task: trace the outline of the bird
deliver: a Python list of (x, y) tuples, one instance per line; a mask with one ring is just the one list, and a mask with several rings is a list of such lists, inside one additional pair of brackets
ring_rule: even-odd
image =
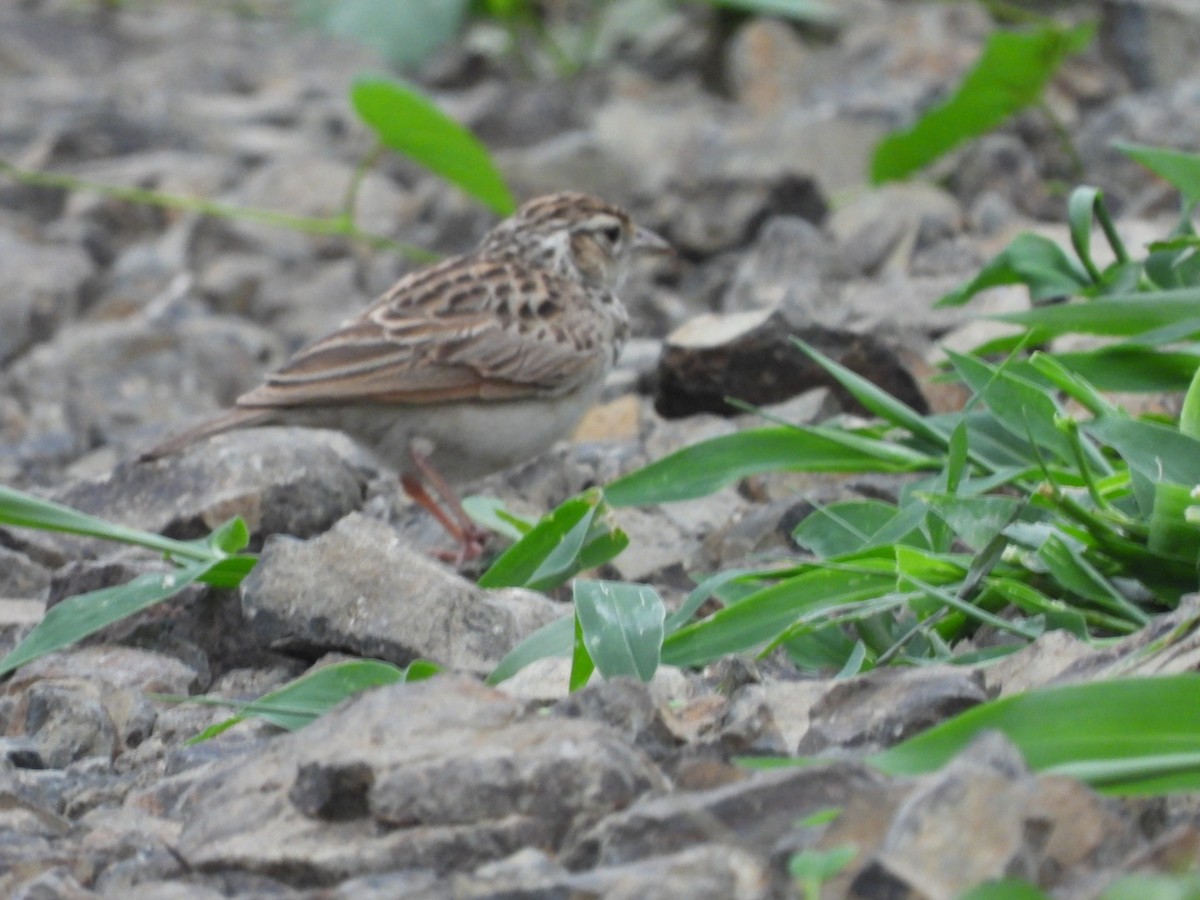
[(653, 231), (637, 225), (627, 211), (585, 192), (557, 192), (529, 200), (488, 232), (474, 250), (406, 274), (376, 300), (326, 335), (303, 347), (226, 411), (142, 452), (141, 462), (172, 455), (208, 437), (239, 428), (281, 425), (341, 430), (367, 448), (381, 463), (399, 472), (405, 492), (430, 512), (461, 545), (453, 560), (461, 564), (480, 555), (484, 533), (468, 518), (453, 486), (535, 457), (571, 432), (594, 401), (629, 335), (629, 316), (617, 294), (637, 257), (671, 252), (669, 243)]

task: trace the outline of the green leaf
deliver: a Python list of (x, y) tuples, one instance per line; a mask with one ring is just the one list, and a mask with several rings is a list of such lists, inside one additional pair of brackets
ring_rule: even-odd
[[(815, 887), (819, 890), (821, 883), (835, 877), (853, 861), (859, 852), (857, 847), (851, 844), (837, 846), (828, 850), (807, 850), (793, 855), (789, 861), (789, 871), (792, 877), (810, 888)], [(809, 896), (820, 896), (809, 891)]]
[(469, 0), (319, 0), (304, 0), (301, 6), (303, 16), (336, 35), (361, 41), (395, 66), (412, 66), (422, 62), (460, 31)]
[(682, 628), (664, 639), (662, 663), (680, 666), (702, 665), (726, 655), (751, 650), (775, 639), (802, 618), (822, 616), (829, 611), (886, 594), (894, 588), (896, 580), (895, 561), (889, 550), (878, 550), (866, 555), (840, 559), (827, 566), (811, 566), (794, 576), (758, 591), (702, 621)]
[[(1057, 361), (1061, 366), (1081, 377), (1093, 388), (1104, 391), (1127, 392), (1171, 392), (1185, 390), (1200, 365), (1200, 353), (1193, 350), (1166, 351), (1139, 344), (1129, 343), (1111, 345), (1087, 351), (1041, 354)], [(1196, 332), (1200, 335), (1200, 318), (1195, 321)]]
[(1034, 691), (985, 703), (867, 760), (887, 774), (909, 776), (939, 769), (984, 730), (999, 730), (1015, 743), (1033, 771), (1067, 772), (1070, 767), (1089, 762), (1090, 766), (1076, 772), (1100, 791), (1121, 794), (1148, 794), (1200, 790), (1200, 676), (1190, 675), (1113, 680)]
[[(874, 500), (836, 502), (816, 509), (798, 524), (793, 533), (793, 539), (819, 557), (832, 557), (878, 546), (883, 542), (876, 536), (904, 512), (891, 504)], [(888, 531), (886, 543), (900, 542), (919, 527), (923, 514), (917, 518), (907, 520), (908, 528), (902, 535), (896, 536)]]
[(1105, 416), (1083, 424), (1082, 428), (1098, 440), (1116, 449), (1129, 466), (1152, 482), (1167, 481), (1190, 487), (1200, 484), (1200, 439), (1188, 436), (1169, 426), (1119, 417)]
[(970, 890), (961, 896), (960, 900), (1049, 900), (1049, 896), (1037, 887), (1024, 880), (1013, 878), (1006, 878), (986, 882)]
[[(377, 660), (353, 660), (328, 665), (309, 672), (247, 704), (241, 705), (237, 714), (209, 727), (187, 743), (194, 744), (210, 739), (248, 718), (260, 718), (286, 730), (295, 731), (307, 725), (347, 698), (373, 687), (428, 678), (440, 671), (436, 665), (422, 660), (415, 661), (405, 668)], [(212, 702), (225, 705), (229, 702), (223, 698), (186, 698), (192, 702)]]
[(809, 427), (781, 427), (750, 430), (699, 442), (614, 481), (605, 488), (605, 498), (615, 507), (672, 502), (706, 496), (749, 475), (771, 471), (874, 472), (899, 472), (938, 468), (938, 460), (900, 446), (832, 429)]
[(473, 521), (482, 526), (514, 541), (519, 540), (534, 527), (534, 523), (527, 522), (509, 511), (499, 498), (474, 495), (461, 499), (464, 510)]
[(963, 305), (973, 297), (986, 289), (1007, 285), (1022, 284), (1027, 286), (1031, 299), (1036, 302), (1062, 296), (1075, 295), (1086, 289), (1090, 283), (1086, 271), (1057, 244), (1046, 237), (1025, 232), (1015, 238), (1007, 247), (985, 265), (973, 279), (942, 297), (935, 305), (939, 307)]
[(1070, 333), (1091, 334), (1105, 336), (1130, 337), (1158, 328), (1195, 320), (1200, 299), (1200, 286), (1183, 289), (1107, 296), (1086, 302), (1053, 305), (994, 316), (997, 320), (1033, 328), (1041, 339)]
[(1099, 900), (1200, 900), (1200, 875), (1192, 873), (1184, 874), (1152, 874), (1144, 873), (1125, 876), (1108, 887), (1101, 896)]
[(967, 497), (951, 494), (922, 494), (931, 510), (948, 524), (957, 536), (968, 546), (975, 550), (982, 550), (1006, 527), (1012, 522), (1023, 505), (1021, 501), (1013, 498), (997, 496)]
[(629, 676), (648, 683), (659, 665), (664, 635), (665, 607), (657, 592), (651, 586), (607, 581), (577, 580), (574, 584), (574, 601), (583, 641), (595, 666), (605, 678)]
[(871, 178), (874, 183), (903, 178), (927, 165), (963, 141), (986, 133), (1023, 108), (1037, 102), (1050, 79), (1065, 58), (1085, 48), (1092, 41), (1094, 26), (1086, 24), (1072, 28), (1049, 26), (1024, 32), (997, 30), (990, 35), (980, 58), (948, 101), (928, 112), (909, 130), (891, 134), (877, 146), (872, 162)]
[(1195, 439), (1200, 439), (1200, 359), (1198, 359), (1193, 376), (1183, 402), (1179, 420), (1179, 429), (1182, 434)]
[(395, 81), (376, 78), (363, 78), (355, 81), (351, 89), (351, 101), (360, 118), (377, 133), (381, 142), (390, 149), (408, 156), (445, 178), (501, 215), (509, 215), (515, 208), (515, 202), (507, 186), (483, 145), (465, 128), (444, 114), (427, 98), (414, 88)]
[(583, 494), (569, 499), (545, 517), (516, 543), (506, 550), (479, 579), (478, 584), (486, 588), (521, 586), (536, 590), (546, 590), (564, 583), (579, 571), (599, 565), (618, 554), (628, 543), (628, 536), (609, 522), (609, 514), (599, 489), (591, 489)]
[(1197, 154), (1120, 142), (1116, 142), (1113, 146), (1127, 156), (1164, 178), (1179, 190), (1189, 204), (1200, 201), (1200, 155)]
[(486, 679), (486, 683), (493, 686), (500, 684), (528, 665), (541, 659), (553, 657), (567, 657), (571, 656), (576, 625), (576, 615), (565, 615), (541, 627), (506, 654)]
[(180, 559), (211, 561), (244, 548), (249, 541), (244, 523), (236, 519), (220, 527), (212, 536), (196, 541), (181, 541), (106, 521), (63, 505), (0, 485), (0, 524), (39, 529), (92, 537), (149, 548)]
[(1195, 487), (1158, 481), (1155, 485), (1154, 502), (1150, 519), (1148, 547), (1152, 552), (1166, 556), (1195, 560), (1200, 559), (1200, 527), (1187, 521), (1187, 509), (1197, 506), (1198, 502), (1193, 496)]
[(860, 375), (828, 357), (799, 339), (792, 340), (807, 355), (824, 368), (871, 413), (892, 424), (901, 427), (941, 448), (948, 447), (949, 435), (939, 430), (930, 420)]
[(1053, 453), (1061, 462), (1074, 462), (1072, 444), (1055, 423), (1062, 412), (1052, 397), (1042, 386), (971, 356), (946, 351), (951, 363), (965, 383), (982, 398), (998, 422), (1016, 438), (1033, 438), (1043, 453)]
[(577, 608), (575, 614), (572, 618), (574, 629), (572, 663), (569, 678), (568, 691), (573, 693), (586, 685), (595, 669), (595, 665), (588, 650), (578, 610)]
[(171, 572), (144, 574), (125, 584), (70, 597), (51, 607), (36, 626), (13, 650), (0, 660), (0, 677), (45, 654), (65, 647), (117, 621), (169, 598), (225, 563), (218, 560), (190, 563)]

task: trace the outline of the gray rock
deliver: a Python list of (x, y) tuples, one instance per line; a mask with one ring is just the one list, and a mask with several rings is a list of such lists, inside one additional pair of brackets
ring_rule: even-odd
[(32, 560), (23, 553), (0, 546), (0, 598), (38, 598), (44, 596), (50, 584), (51, 572), (45, 567)]
[(753, 773), (737, 782), (709, 790), (694, 791), (644, 799), (625, 810), (610, 815), (590, 830), (575, 837), (564, 849), (562, 859), (569, 869), (580, 869), (624, 864), (676, 852), (702, 842), (728, 843), (741, 847), (758, 848), (764, 853), (802, 817), (845, 803), (855, 793), (874, 789), (882, 783), (882, 777), (857, 764), (839, 763), (829, 765)]
[(421, 657), (455, 669), (485, 674), (526, 635), (562, 614), (559, 607), (541, 595), (519, 590), (483, 591), (410, 546), (390, 526), (353, 513), (323, 535), (307, 542), (282, 539), (268, 541), (257, 567), (242, 584), (243, 608), (249, 624), (263, 643), (307, 651), (337, 649), (404, 664)]
[(665, 789), (663, 778), (645, 758), (601, 724), (528, 714), (515, 702), (468, 679), (443, 677), (417, 683), (381, 688), (353, 699), (296, 735), (280, 736), (248, 761), (222, 769), (194, 791), (178, 846), (190, 866), (206, 869), (229, 868), (272, 875), (295, 884), (329, 884), (355, 874), (417, 868), (459, 872), (508, 855), (529, 844), (554, 847), (646, 792)]
[(570, 719), (578, 718), (608, 724), (629, 743), (646, 753), (652, 759), (660, 762), (678, 747), (679, 741), (664, 721), (647, 685), (633, 679), (619, 678), (587, 686), (554, 705), (550, 711), (555, 715)]
[(72, 459), (104, 440), (128, 451), (149, 440), (149, 427), (213, 411), (258, 383), (262, 368), (281, 356), (278, 342), (265, 332), (238, 319), (194, 319), (177, 325), (138, 319), (81, 324), (65, 330), (15, 363), (4, 377), (4, 385), (22, 399), (25, 417), (19, 450), (28, 461)]
[(1102, 19), (1100, 43), (1106, 54), (1117, 62), (1135, 89), (1142, 90), (1167, 85), (1200, 73), (1196, 62), (1197, 50), (1200, 46), (1200, 11), (1186, 0), (1122, 0), (1101, 6)]
[(254, 534), (265, 535), (281, 533), (304, 537), (321, 531), (362, 503), (367, 457), (347, 437), (334, 432), (273, 428), (228, 433), (185, 449), (181, 454), (147, 463), (122, 463), (105, 477), (71, 485), (57, 494), (55, 499), (71, 507), (124, 524), (181, 537), (197, 537), (235, 516), (241, 516)]
[(871, 752), (893, 745), (988, 699), (981, 674), (950, 666), (938, 666), (919, 669), (878, 669), (853, 679), (833, 682), (825, 694), (809, 711), (810, 727), (799, 743), (798, 753), (811, 754), (834, 748), (851, 748)]
[(759, 406), (778, 403), (818, 386), (828, 386), (845, 404), (853, 402), (839, 384), (795, 345), (794, 338), (800, 338), (920, 411), (929, 409), (917, 383), (898, 355), (870, 335), (856, 335), (815, 326), (796, 326), (788, 312), (776, 308), (723, 316), (701, 316), (667, 337), (659, 368), (655, 407), (659, 414), (669, 418), (690, 415), (698, 412), (733, 413), (727, 397)]
[(37, 343), (44, 341), (78, 315), (87, 283), (94, 273), (94, 265), (82, 249), (66, 244), (50, 244), (31, 241), (5, 231), (0, 231), (0, 269), (5, 272), (4, 304), (0, 304), (0, 366), (8, 364)]
[(1127, 849), (1130, 834), (1111, 801), (1103, 800), (1077, 782), (1059, 778), (1030, 776), (1017, 750), (1001, 735), (994, 732), (982, 735), (941, 771), (926, 778), (898, 808), (881, 844), (853, 880), (852, 896), (878, 896), (881, 891), (912, 893), (937, 900), (951, 900), (984, 880), (1016, 876), (1049, 887), (1086, 858), (1111, 858)]
[(503, 897), (522, 896), (557, 896), (602, 897), (606, 900), (671, 900), (684, 897), (697, 900), (754, 900), (775, 894), (782, 886), (763, 860), (746, 851), (723, 844), (702, 844), (680, 852), (620, 866), (602, 867), (588, 872), (570, 873), (555, 864), (543, 853), (531, 849), (522, 851), (507, 859), (486, 865), (470, 875), (454, 879), (455, 896), (461, 900), (498, 900)]
[(120, 739), (116, 727), (105, 704), (106, 699), (97, 686), (84, 683), (61, 683), (43, 681), (32, 685), (23, 694), (22, 701), (25, 707), (23, 731), (35, 741), (40, 755), (47, 765), (53, 768), (62, 768), (75, 761), (87, 757), (114, 758), (120, 747)]

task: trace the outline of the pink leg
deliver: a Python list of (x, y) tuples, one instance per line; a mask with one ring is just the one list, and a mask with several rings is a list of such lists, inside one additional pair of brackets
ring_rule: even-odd
[(480, 556), (488, 534), (471, 520), (462, 506), (457, 494), (428, 458), (415, 448), (410, 448), (410, 455), (416, 468), (425, 481), (429, 483), (440, 499), (441, 503), (430, 494), (416, 477), (402, 474), (401, 484), (406, 493), (416, 502), (432, 514), (449, 534), (462, 545), (457, 553), (441, 552), (434, 554), (439, 558), (459, 566)]

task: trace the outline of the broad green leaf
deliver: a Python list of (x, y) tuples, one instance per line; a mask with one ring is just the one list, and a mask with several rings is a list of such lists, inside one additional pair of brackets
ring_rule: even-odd
[(571, 657), (576, 621), (575, 615), (565, 615), (548, 623), (537, 630), (505, 655), (486, 679), (486, 683), (494, 686), (506, 680), (528, 665), (541, 659), (553, 657)]
[(575, 582), (573, 592), (577, 618), (582, 630), (582, 639), (594, 664), (605, 678), (629, 676), (648, 683), (659, 665), (664, 633), (665, 607), (657, 592), (651, 586), (616, 582), (579, 579)]
[(1057, 428), (1056, 419), (1062, 412), (1050, 394), (1040, 385), (988, 364), (972, 356), (946, 351), (951, 363), (962, 379), (976, 394), (980, 395), (998, 422), (1017, 438), (1033, 437), (1043, 454), (1052, 453), (1062, 462), (1073, 462), (1073, 452), (1069, 439)]
[(1049, 568), (1051, 573), (1058, 583), (1068, 590), (1090, 601), (1105, 610), (1143, 626), (1149, 620), (1149, 616), (1129, 601), (1084, 557), (1083, 553), (1057, 535), (1051, 535), (1036, 551), (1037, 555)]
[(903, 428), (943, 449), (948, 445), (949, 434), (941, 432), (930, 420), (865, 378), (833, 360), (799, 339), (794, 339), (794, 343), (807, 355), (824, 368), (871, 413), (892, 424)]
[(1115, 148), (1165, 179), (1180, 191), (1188, 203), (1200, 202), (1200, 155), (1167, 149), (1117, 142)]
[(1144, 873), (1123, 877), (1107, 888), (1100, 897), (1100, 900), (1200, 900), (1200, 875), (1194, 873), (1168, 874), (1154, 874)]
[(1100, 441), (1114, 448), (1131, 467), (1152, 482), (1166, 481), (1190, 487), (1200, 484), (1200, 440), (1181, 433), (1174, 428), (1156, 423), (1119, 417), (1105, 416), (1083, 424), (1082, 428)]
[(528, 522), (511, 513), (499, 498), (474, 495), (462, 499), (463, 510), (478, 524), (514, 541), (519, 540), (534, 527), (534, 523)]
[(973, 279), (942, 297), (935, 305), (941, 307), (962, 305), (986, 289), (1007, 285), (1022, 284), (1027, 286), (1032, 300), (1036, 302), (1062, 296), (1076, 295), (1086, 289), (1090, 283), (1086, 271), (1057, 244), (1046, 237), (1025, 232), (1015, 238), (1012, 243), (986, 264)]
[(195, 541), (181, 541), (107, 521), (60, 504), (0, 485), (0, 524), (88, 536), (149, 548), (179, 559), (211, 561), (244, 548), (249, 539), (243, 522), (234, 520), (220, 527), (213, 536)]
[(483, 145), (465, 128), (444, 114), (426, 97), (414, 88), (396, 81), (376, 78), (361, 78), (351, 87), (351, 101), (360, 118), (377, 133), (381, 142), (390, 149), (410, 157), (453, 183), (500, 215), (509, 215), (515, 208), (515, 201)]
[(1182, 434), (1194, 439), (1200, 439), (1200, 357), (1199, 357), (1181, 409), (1179, 421), (1179, 429)]
[(1200, 559), (1200, 526), (1187, 521), (1187, 510), (1200, 504), (1193, 496), (1194, 487), (1158, 481), (1155, 485), (1154, 503), (1150, 519), (1148, 547), (1151, 551), (1167, 556), (1196, 560)]
[(926, 166), (963, 141), (986, 133), (1018, 111), (1039, 99), (1047, 83), (1065, 58), (1082, 50), (1091, 42), (1095, 26), (1086, 24), (1073, 28), (1049, 26), (1027, 31), (996, 30), (990, 35), (980, 58), (949, 100), (926, 113), (909, 130), (891, 134), (876, 147), (871, 168), (871, 178), (874, 183), (903, 178)]
[(896, 580), (895, 561), (891, 554), (881, 555), (885, 551), (871, 551), (876, 555), (857, 558), (851, 563), (841, 560), (844, 568), (812, 567), (795, 576), (763, 589), (697, 623), (684, 627), (664, 640), (662, 662), (682, 666), (702, 665), (726, 655), (751, 650), (775, 639), (804, 615), (817, 615), (833, 609), (886, 594), (894, 588)]
[(938, 468), (938, 460), (895, 444), (866, 438), (829, 428), (802, 427), (781, 427), (745, 431), (699, 442), (614, 481), (604, 489), (606, 499), (614, 507), (671, 502), (705, 496), (750, 475), (770, 471), (899, 472)]
[[(1139, 343), (1115, 344), (1089, 351), (1041, 353), (1042, 358), (1055, 360), (1065, 369), (1085, 380), (1091, 389), (1118, 392), (1172, 392), (1186, 389), (1193, 375), (1200, 367), (1200, 353), (1196, 350), (1167, 351), (1143, 344)], [(1195, 319), (1194, 324), (1196, 333), (1200, 336), (1200, 319)]]
[(572, 663), (569, 675), (568, 691), (572, 693), (583, 688), (587, 684), (595, 670), (595, 665), (588, 650), (584, 637), (582, 624), (577, 610), (572, 618), (573, 624), (573, 629)]
[(982, 550), (1006, 527), (1012, 522), (1023, 505), (1021, 501), (1011, 497), (993, 496), (965, 497), (953, 494), (923, 495), (931, 511), (945, 521), (958, 537), (968, 546), (975, 550)]
[[(832, 504), (818, 508), (801, 521), (793, 532), (793, 539), (819, 557), (828, 558), (880, 545), (876, 535), (904, 512), (891, 504), (873, 500), (856, 500)], [(924, 514), (911, 522), (906, 533), (887, 542), (892, 544), (918, 528)]]
[(521, 586), (537, 590), (547, 590), (565, 582), (577, 572), (601, 564), (619, 553), (628, 543), (628, 537), (609, 522), (608, 513), (599, 489), (591, 489), (583, 494), (569, 499), (545, 517), (516, 543), (507, 549), (477, 581), (481, 587), (491, 588)]
[[(428, 678), (440, 670), (435, 664), (417, 660), (404, 669), (383, 661), (363, 659), (331, 664), (309, 672), (247, 704), (240, 704), (237, 714), (209, 727), (187, 743), (194, 744), (214, 737), (248, 718), (260, 718), (286, 730), (295, 731), (307, 725), (347, 698), (373, 687)], [(222, 698), (187, 698), (192, 702), (212, 701), (223, 706), (230, 702)]]
[[(1108, 211), (1104, 203), (1102, 190), (1089, 186), (1079, 186), (1071, 194), (1068, 204), (1068, 221), (1073, 247), (1093, 282), (1098, 283), (1105, 279), (1091, 255), (1091, 236), (1095, 222), (1099, 218), (1119, 263), (1126, 263), (1128, 259), (1125, 249), (1112, 226)], [(1136, 284), (1137, 268), (1131, 270), (1132, 284)], [(1127, 284), (1129, 280), (1123, 280), (1121, 284)]]
[[(1177, 676), (1112, 680), (1035, 691), (985, 703), (869, 759), (872, 764), (891, 775), (915, 775), (939, 769), (984, 730), (999, 730), (1017, 745), (1033, 771), (1050, 771), (1083, 763), (1095, 764), (1082, 775), (1099, 790), (1119, 794), (1147, 794), (1200, 790), (1200, 676), (1190, 674)], [(1162, 757), (1176, 757), (1174, 766)]]
[(1049, 896), (1037, 887), (1022, 879), (1006, 878), (986, 882), (970, 890), (961, 896), (960, 900), (1050, 900)]
[(1120, 337), (1130, 337), (1158, 328), (1196, 319), (1200, 301), (1200, 286), (1185, 289), (1107, 296), (1084, 302), (1050, 305), (1029, 310), (994, 316), (997, 320), (1031, 327), (1043, 338), (1073, 333)]
[(65, 647), (111, 624), (168, 598), (227, 563), (223, 560), (192, 562), (170, 572), (144, 574), (125, 584), (70, 597), (52, 606), (29, 634), (8, 654), (0, 662), (0, 677), (45, 654)]
[(301, 15), (336, 35), (360, 41), (373, 49), (394, 66), (411, 66), (421, 63), (442, 45), (450, 41), (460, 30), (469, 4), (466, 0), (316, 0), (301, 0)]

